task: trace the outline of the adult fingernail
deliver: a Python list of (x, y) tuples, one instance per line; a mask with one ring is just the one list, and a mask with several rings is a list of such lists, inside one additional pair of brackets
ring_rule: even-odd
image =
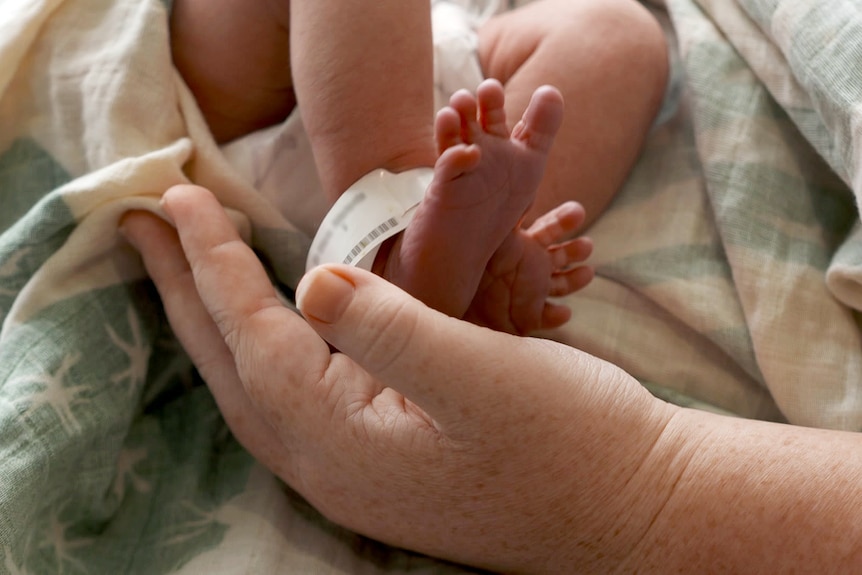
[(336, 322), (340, 319), (350, 303), (355, 293), (355, 284), (335, 270), (324, 266), (320, 266), (311, 270), (301, 281), (296, 292), (297, 306), (305, 317), (322, 323), (331, 324)]

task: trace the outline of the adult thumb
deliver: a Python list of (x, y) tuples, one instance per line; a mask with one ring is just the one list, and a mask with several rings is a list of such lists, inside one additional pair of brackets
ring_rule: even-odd
[[(524, 367), (526, 363), (518, 360), (518, 355), (529, 355), (523, 339), (489, 330), (444, 315), (428, 307), (392, 284), (364, 270), (342, 265), (325, 265), (312, 269), (303, 279), (297, 289), (297, 303), (300, 310), (318, 334), (385, 385), (397, 390), (421, 407), (439, 423), (464, 416), (458, 412), (460, 406), (484, 401), (488, 394), (501, 394), (500, 385), (495, 385), (492, 391), (486, 383), (519, 377), (517, 365)], [(535, 361), (535, 356), (523, 360)]]

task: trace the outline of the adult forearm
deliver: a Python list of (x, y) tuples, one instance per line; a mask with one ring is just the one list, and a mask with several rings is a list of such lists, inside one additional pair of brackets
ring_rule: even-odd
[(631, 567), (650, 572), (730, 572), (734, 573), (797, 572), (855, 572), (862, 568), (862, 524), (858, 517), (862, 504), (862, 438), (859, 434), (805, 428), (724, 417), (682, 409), (666, 431), (666, 447), (680, 446), (671, 467), (678, 469), (679, 480), (634, 557)]

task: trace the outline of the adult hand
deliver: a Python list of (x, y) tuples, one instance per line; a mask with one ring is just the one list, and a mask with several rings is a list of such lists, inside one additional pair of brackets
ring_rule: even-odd
[(624, 372), (574, 349), (548, 341), (508, 336), (441, 315), (374, 275), (341, 265), (314, 269), (302, 280), (296, 296), (305, 320), (281, 305), (257, 257), (240, 239), (215, 198), (203, 188), (182, 185), (166, 192), (162, 205), (177, 229), (150, 214), (132, 213), (123, 222), (124, 233), (139, 250), (163, 300), (173, 328), (209, 386), (235, 436), (256, 457), (336, 523), (385, 542), (460, 562), (503, 571), (559, 571), (566, 567), (607, 572), (631, 556), (665, 498), (651, 486), (655, 499), (644, 499), (642, 490), (667, 466), (654, 449), (675, 409), (652, 398)]

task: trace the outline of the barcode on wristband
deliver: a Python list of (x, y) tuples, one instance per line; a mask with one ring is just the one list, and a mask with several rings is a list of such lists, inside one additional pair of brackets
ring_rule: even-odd
[(392, 228), (398, 225), (398, 220), (394, 217), (390, 217), (390, 218), (378, 226), (370, 232), (361, 240), (357, 243), (343, 261), (344, 264), (350, 265), (353, 260), (369, 245), (383, 234)]

